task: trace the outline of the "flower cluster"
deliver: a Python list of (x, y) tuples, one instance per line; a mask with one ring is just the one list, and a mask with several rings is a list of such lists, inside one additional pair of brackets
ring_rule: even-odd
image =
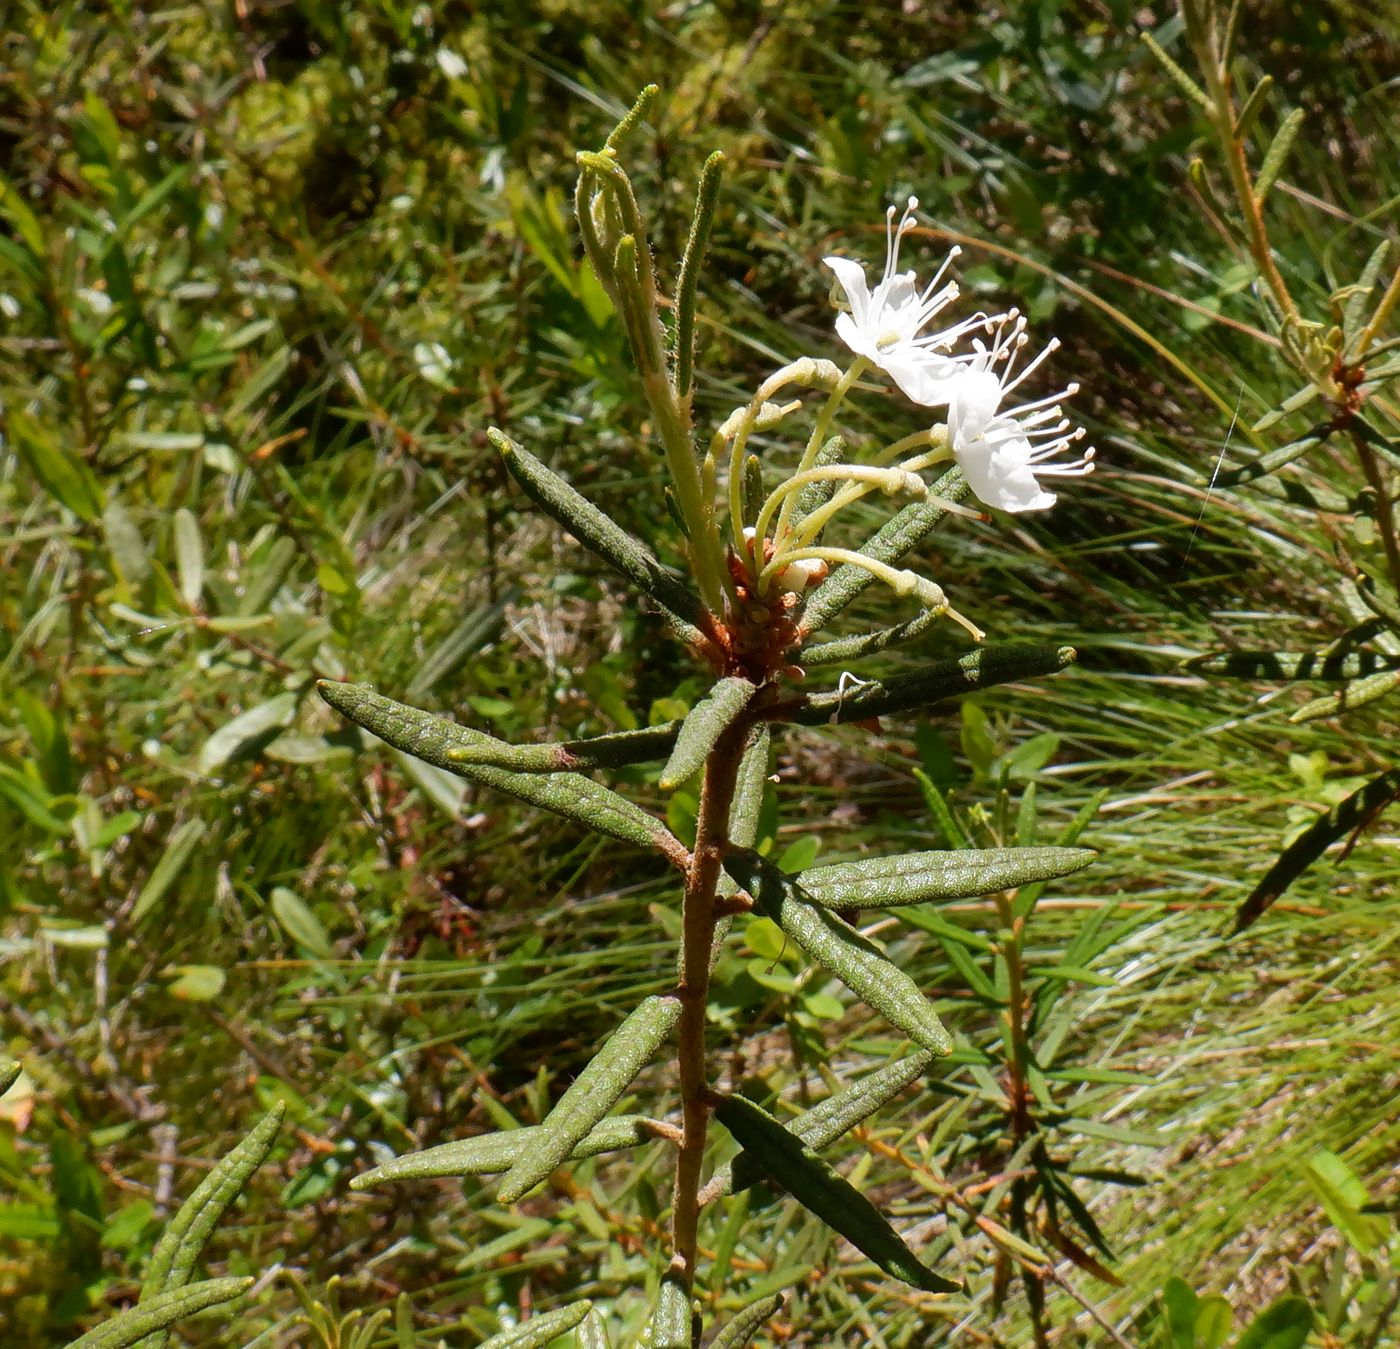
[[(972, 489), (984, 503), (1013, 513), (1049, 508), (1057, 498), (1040, 484), (1042, 478), (1080, 476), (1092, 471), (1094, 451), (1090, 447), (1069, 458), (1061, 457), (1085, 436), (1064, 417), (1059, 400), (1078, 391), (1073, 382), (1058, 393), (1016, 405), (1006, 400), (1060, 344), (1052, 339), (1038, 356), (1018, 367), (1018, 357), (1027, 343), (1024, 318), (1014, 310), (994, 317), (979, 313), (941, 330), (929, 331), (932, 321), (959, 296), (956, 284), (942, 279), (960, 250), (954, 247), (928, 286), (920, 290), (913, 271), (898, 272), (900, 240), (914, 225), (918, 200), (911, 197), (896, 225), (894, 207), (887, 212), (885, 269), (872, 291), (860, 264), (841, 257), (823, 259), (834, 274), (845, 306), (836, 323), (837, 333), (854, 353), (886, 373), (915, 404), (947, 408), (948, 447)], [(964, 350), (956, 349), (965, 337), (976, 333)]]

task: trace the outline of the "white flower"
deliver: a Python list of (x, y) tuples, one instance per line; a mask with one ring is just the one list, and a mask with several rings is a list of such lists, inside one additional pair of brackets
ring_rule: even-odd
[(834, 272), (849, 309), (836, 319), (836, 332), (853, 352), (866, 358), (890, 376), (901, 390), (916, 403), (930, 407), (947, 403), (953, 379), (963, 367), (961, 359), (948, 356), (948, 349), (961, 334), (986, 322), (980, 314), (947, 330), (924, 333), (930, 322), (960, 294), (956, 283), (939, 284), (951, 262), (962, 251), (954, 246), (928, 286), (920, 291), (913, 271), (896, 272), (901, 236), (913, 227), (918, 200), (912, 196), (896, 227), (894, 206), (887, 210), (887, 254), (883, 273), (873, 292), (868, 287), (864, 267), (853, 260), (832, 256), (823, 261)]
[[(1079, 385), (1072, 383), (1056, 394), (1003, 410), (1002, 401), (1060, 345), (1054, 338), (1041, 353), (1017, 373), (1015, 356), (1026, 343), (1025, 320), (1013, 310), (1001, 320), (991, 349), (975, 340), (976, 356), (955, 376), (949, 402), (948, 426), (950, 449), (973, 491), (983, 503), (1014, 513), (1045, 509), (1055, 504), (1056, 496), (1043, 488), (1038, 478), (1080, 476), (1092, 472), (1094, 452), (1090, 447), (1071, 460), (1055, 459), (1086, 434), (1065, 418), (1058, 400), (1076, 393)], [(991, 368), (1004, 360), (1006, 367), (999, 373)]]

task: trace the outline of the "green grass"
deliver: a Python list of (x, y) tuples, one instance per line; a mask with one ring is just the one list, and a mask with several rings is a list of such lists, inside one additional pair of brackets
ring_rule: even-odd
[[(1238, 262), (1192, 210), (1183, 166), (1200, 129), (1135, 38), (1128, 6), (1014, 6), (992, 19), (790, 4), (769, 10), (604, 8), (558, 4), (525, 9), (307, 2), (238, 18), (223, 5), (23, 7), (12, 29), (0, 117), (9, 180), (40, 235), (12, 205), (3, 268), (0, 658), (0, 1024), (33, 1092), (0, 1126), (0, 1324), (7, 1344), (62, 1344), (133, 1292), (156, 1233), (162, 1123), (173, 1125), (177, 1199), (271, 1099), (289, 1099), (293, 1126), (212, 1259), (219, 1273), (294, 1267), (313, 1291), (340, 1274), (343, 1304), (371, 1310), (409, 1292), (420, 1344), (475, 1342), (514, 1310), (579, 1293), (616, 1301), (615, 1331), (641, 1330), (666, 1186), (664, 1156), (596, 1161), (504, 1216), (477, 1182), (353, 1196), (345, 1182), (378, 1155), (541, 1114), (628, 1008), (668, 981), (677, 897), (649, 860), (419, 771), (349, 732), (307, 693), (315, 674), (345, 674), (515, 738), (608, 730), (699, 684), (648, 617), (506, 485), (483, 431), (498, 422), (634, 529), (660, 530), (659, 466), (619, 332), (584, 282), (568, 206), (574, 146), (596, 144), (642, 83), (658, 81), (665, 101), (637, 156), (661, 266), (680, 252), (695, 170), (716, 144), (731, 160), (702, 294), (700, 421), (719, 420), (776, 363), (834, 349), (819, 257), (836, 247), (873, 258), (885, 202), (917, 191), (933, 224), (994, 243), (1023, 262), (969, 248), (962, 275), (983, 306), (1015, 301), (1066, 343), (1055, 368), (1076, 378), (1101, 465), (1046, 516), (945, 530), (930, 570), (991, 635), (1074, 642), (1082, 664), (1055, 680), (978, 697), (1001, 751), (1047, 732), (1059, 745), (1035, 780), (1039, 836), (1049, 840), (1099, 790), (1109, 794), (1088, 835), (1102, 862), (1048, 892), (1034, 946), (1053, 957), (1102, 909), (1131, 922), (1093, 964), (1115, 987), (1069, 986), (1063, 1061), (1149, 1079), (1075, 1087), (1090, 1119), (1161, 1135), (1161, 1146), (1066, 1133), (1081, 1165), (1141, 1171), (1144, 1189), (1078, 1183), (1115, 1250), (1122, 1291), (1073, 1273), (1075, 1286), (1124, 1327), (1173, 1274), (1231, 1297), (1241, 1323), (1297, 1279), (1314, 1288), (1328, 1225), (1301, 1164), (1326, 1146), (1385, 1196), (1393, 1156), (1396, 840), (1384, 817), (1341, 866), (1319, 866), (1255, 930), (1227, 942), (1228, 919), (1291, 827), (1387, 759), (1396, 721), (1384, 702), (1342, 723), (1286, 724), (1303, 695), (1184, 676), (1178, 659), (1209, 647), (1318, 645), (1347, 625), (1333, 588), (1336, 517), (1205, 485), (1218, 458), (1246, 459), (1249, 422), (1291, 392), (1268, 348), (1200, 313), (1262, 324)], [(1270, 210), (1290, 278), (1315, 299), (1358, 272), (1400, 195), (1389, 104), (1400, 32), (1380, 14), (1282, 5), (1249, 19), (1244, 51), (1314, 117)], [(911, 773), (931, 743), (896, 724), (792, 736), (778, 787), (783, 843), (814, 830), (827, 857), (940, 841)], [(1026, 1344), (1025, 1302), (991, 1305), (987, 1243), (958, 1243), (972, 1292), (931, 1323), (883, 1279), (806, 1280), (783, 1316), (796, 1344), (952, 1344), (951, 1325)], [(886, 1031), (851, 1018), (803, 1029), (788, 998), (737, 974), (725, 1021), (749, 1042), (730, 1070), (784, 1088), (794, 1028), (806, 1069), (887, 1047)], [(965, 1064), (872, 1127), (872, 1137), (964, 1184), (985, 1174), (993, 1112)], [(850, 1257), (811, 1222), (778, 1206), (756, 1211), (734, 1250), (728, 1306), (776, 1271)], [(897, 945), (973, 1050), (997, 1035), (932, 936), (911, 931)], [(293, 1293), (274, 1280), (228, 1325), (212, 1319), (185, 1332), (190, 1344), (293, 1344)], [(847, 1153), (933, 1244), (941, 1210), (902, 1164), (858, 1141)], [(952, 757), (955, 805), (999, 827), (997, 794), (948, 710), (933, 720)], [(181, 826), (202, 830), (162, 896), (143, 906), (143, 891)], [(215, 754), (228, 722), (287, 693), (286, 716)], [(171, 993), (181, 966), (216, 966), (226, 982), (208, 1002)], [(868, 400), (871, 434), (912, 427), (893, 402)], [(1346, 466), (1321, 460), (1292, 476), (1345, 491)], [(1121, 322), (1124, 315), (1191, 368), (1194, 386)], [(1079, 1307), (1058, 1294), (1055, 1315), (1098, 1344)], [(948, 916), (975, 933), (995, 920), (971, 904)], [(444, 47), (467, 62), (467, 78), (443, 73)]]

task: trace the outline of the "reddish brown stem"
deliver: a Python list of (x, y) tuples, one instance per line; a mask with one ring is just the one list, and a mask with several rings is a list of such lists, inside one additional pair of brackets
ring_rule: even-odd
[(709, 1111), (705, 1051), (705, 1028), (712, 950), (718, 913), (716, 894), (728, 834), (729, 814), (749, 728), (742, 719), (720, 735), (705, 765), (697, 822), (696, 840), (687, 871), (684, 897), (682, 966), (678, 992), (682, 1005), (678, 1031), (678, 1062), (682, 1102), (683, 1138), (677, 1153), (672, 1227), (673, 1269), (688, 1290), (693, 1285), (698, 1237), (699, 1193)]

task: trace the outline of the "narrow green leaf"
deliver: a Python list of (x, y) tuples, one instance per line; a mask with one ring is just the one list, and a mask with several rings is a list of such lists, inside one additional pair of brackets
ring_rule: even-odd
[(663, 1279), (649, 1323), (647, 1343), (650, 1349), (691, 1349), (693, 1342), (693, 1311), (691, 1299), (680, 1279), (669, 1274)]
[(872, 1203), (811, 1150), (757, 1105), (739, 1096), (724, 1096), (715, 1107), (716, 1116), (769, 1178), (858, 1248), (882, 1270), (926, 1292), (957, 1292), (961, 1285), (938, 1274), (924, 1265)]
[[(507, 1171), (528, 1150), (539, 1142), (539, 1125), (525, 1128), (510, 1129), (447, 1143), (397, 1158), (351, 1179), (350, 1189), (363, 1190), (385, 1182), (494, 1174)], [(576, 1143), (565, 1160), (576, 1161), (653, 1141), (656, 1136), (648, 1127), (648, 1118), (637, 1114), (604, 1118)]]
[(716, 150), (707, 159), (702, 169), (691, 226), (676, 288), (675, 311), (675, 387), (677, 395), (683, 399), (691, 395), (693, 380), (694, 328), (698, 283), (706, 252), (725, 160), (722, 152)]
[(934, 662), (920, 672), (869, 683), (848, 691), (834, 690), (775, 704), (765, 712), (771, 720), (810, 725), (859, 721), (928, 706), (955, 696), (1004, 683), (1050, 674), (1063, 669), (1076, 658), (1073, 647), (1042, 645), (997, 645), (980, 647), (957, 659)]
[[(923, 1050), (902, 1057), (846, 1086), (784, 1126), (805, 1145), (815, 1151), (823, 1149), (864, 1121), (925, 1074), (936, 1058)], [(732, 1163), (732, 1191), (739, 1194), (762, 1177), (747, 1154), (741, 1154)]]
[(1256, 1318), (1237, 1340), (1234, 1349), (1302, 1349), (1312, 1330), (1315, 1318), (1312, 1308), (1304, 1298), (1294, 1296), (1284, 1298), (1274, 1303)]
[[(793, 525), (799, 525), (808, 516), (828, 502), (840, 484), (837, 479), (819, 479), (807, 483), (798, 492), (793, 509)], [(839, 462), (844, 458), (847, 446), (844, 437), (835, 434), (824, 443), (812, 467), (823, 468)], [(822, 530), (812, 542), (820, 541)]]
[(741, 762), (730, 810), (728, 825), (728, 836), (731, 846), (751, 849), (757, 841), (764, 795), (770, 767), (771, 734), (766, 724), (753, 729)]
[(507, 469), (531, 499), (579, 541), (682, 622), (691, 631), (702, 615), (702, 603), (679, 574), (663, 566), (646, 548), (541, 461), (494, 428), (487, 435), (503, 456)]
[(733, 849), (724, 861), (726, 871), (753, 896), (760, 913), (776, 922), (808, 956), (828, 969), (872, 1007), (927, 1051), (943, 1056), (951, 1052), (953, 1042), (929, 1003), (913, 981), (868, 939), (830, 912), (810, 902), (795, 878), (787, 876), (754, 852)]
[(6, 411), (8, 441), (44, 489), (60, 504), (86, 523), (94, 523), (103, 515), (105, 496), (99, 482), (85, 461), (70, 450), (55, 443), (47, 430), (25, 412), (11, 405)]
[(1388, 669), (1351, 682), (1337, 691), (1309, 701), (1294, 711), (1288, 719), (1293, 723), (1303, 723), (1361, 708), (1387, 695), (1400, 685), (1400, 669)]
[(1244, 465), (1237, 468), (1224, 470), (1214, 477), (1214, 487), (1226, 487), (1242, 485), (1276, 472), (1301, 458), (1325, 443), (1331, 433), (1332, 428), (1324, 423), (1296, 441), (1264, 454)]
[(579, 1325), (591, 1312), (593, 1304), (587, 1299), (548, 1313), (532, 1317), (521, 1325), (499, 1333), (481, 1344), (478, 1349), (544, 1349), (565, 1333)]
[[(272, 1146), (285, 1113), (285, 1104), (280, 1102), (257, 1123), (247, 1136), (209, 1172), (169, 1222), (151, 1257), (142, 1288), (139, 1310), (184, 1287), (206, 1242), (228, 1208), (266, 1158)], [(167, 1338), (162, 1328), (177, 1317), (146, 1327), (155, 1333), (142, 1344), (142, 1349), (161, 1349)]]
[[(1378, 282), (1390, 249), (1390, 240), (1382, 239), (1370, 256), (1343, 307), (1342, 324), (1343, 330), (1349, 343), (1363, 330), (1366, 324), (1368, 298)], [(1368, 378), (1374, 379), (1377, 373), (1368, 367)]]
[(501, 1181), (497, 1196), (502, 1204), (512, 1204), (564, 1163), (579, 1143), (605, 1117), (673, 1029), (679, 1017), (680, 1003), (674, 997), (652, 996), (639, 1005), (605, 1043), (564, 1094)]
[(1212, 109), (1209, 99), (1205, 92), (1163, 48), (1150, 33), (1144, 32), (1140, 36), (1144, 44), (1148, 47), (1169, 76), (1188, 100), (1209, 115)]
[(700, 769), (714, 744), (743, 711), (757, 691), (757, 686), (745, 678), (737, 676), (720, 679), (685, 717), (676, 738), (675, 745), (658, 783), (663, 790), (674, 790)]
[(1266, 74), (1259, 81), (1245, 102), (1236, 120), (1235, 127), (1235, 136), (1242, 140), (1247, 137), (1265, 102), (1274, 82), (1272, 76)]
[(201, 748), (196, 761), (197, 772), (206, 775), (214, 773), (241, 751), (288, 725), (295, 714), (300, 696), (294, 692), (285, 692), (243, 711), (212, 734)]
[(172, 1289), (134, 1307), (129, 1308), (69, 1344), (68, 1349), (128, 1349), (154, 1332), (162, 1333), (176, 1322), (212, 1307), (230, 1302), (247, 1291), (255, 1281), (252, 1277), (212, 1279)]
[(406, 696), (415, 701), (424, 697), (440, 683), (458, 670), (463, 663), (490, 645), (500, 633), (508, 607), (518, 598), (519, 590), (512, 587), (495, 602), (481, 605), (466, 614), (451, 632), (431, 651), (420, 665), (406, 689)]
[(983, 895), (1072, 874), (1094, 862), (1097, 852), (1083, 848), (1042, 847), (916, 852), (823, 866), (801, 872), (796, 879), (811, 902), (830, 908), (883, 908)]
[(0, 176), (0, 214), (8, 220), (18, 236), (38, 260), (44, 258), (46, 253), (43, 231), (38, 218), (30, 208), (17, 188), (5, 176)]
[(470, 751), (484, 742), (503, 745), (491, 737), (381, 696), (365, 686), (322, 680), (316, 686), (322, 698), (343, 715), (378, 736), (389, 745), (437, 767), (498, 790), (582, 824), (607, 836), (662, 852), (673, 859), (684, 850), (659, 821), (610, 789), (575, 774), (531, 775), (462, 762), (453, 756), (457, 750)]
[(747, 1349), (757, 1331), (783, 1308), (784, 1296), (779, 1293), (759, 1299), (741, 1310), (718, 1332), (710, 1343), (709, 1349)]
[(1254, 185), (1254, 196), (1261, 205), (1276, 181), (1288, 155), (1305, 119), (1305, 111), (1300, 108), (1296, 108), (1288, 114), (1266, 153)]
[(650, 727), (606, 734), (582, 740), (515, 745), (485, 737), (478, 743), (457, 748), (451, 752), (454, 763), (497, 767), (523, 773), (574, 772), (599, 768), (613, 768), (659, 759), (671, 752), (682, 724), (680, 719)]
[(1353, 651), (1337, 650), (1296, 653), (1265, 651), (1218, 652), (1194, 658), (1186, 662), (1185, 668), (1204, 674), (1229, 677), (1286, 681), (1301, 680), (1335, 681), (1358, 679), (1381, 671), (1400, 669), (1400, 657), (1371, 650)]
[(150, 874), (131, 911), (130, 920), (133, 925), (141, 921), (163, 897), (177, 878), (183, 874), (190, 858), (205, 832), (205, 824), (200, 818), (183, 821), (171, 834), (160, 859)]
[(933, 610), (927, 610), (903, 623), (874, 632), (820, 643), (802, 650), (799, 657), (801, 665), (808, 668), (832, 664), (849, 664), (861, 658), (913, 640), (946, 617)]
[(6, 1063), (0, 1064), (0, 1097), (4, 1096), (17, 1081), (22, 1071), (22, 1066), (17, 1060)]
[[(930, 498), (906, 506), (882, 526), (859, 551), (876, 560), (893, 565), (921, 544), (946, 514), (944, 502), (959, 503), (971, 490), (959, 471), (955, 469), (943, 474), (930, 489)], [(826, 626), (874, 581), (868, 570), (853, 564), (844, 564), (836, 569), (811, 595), (804, 605), (800, 626), (800, 642)]]

